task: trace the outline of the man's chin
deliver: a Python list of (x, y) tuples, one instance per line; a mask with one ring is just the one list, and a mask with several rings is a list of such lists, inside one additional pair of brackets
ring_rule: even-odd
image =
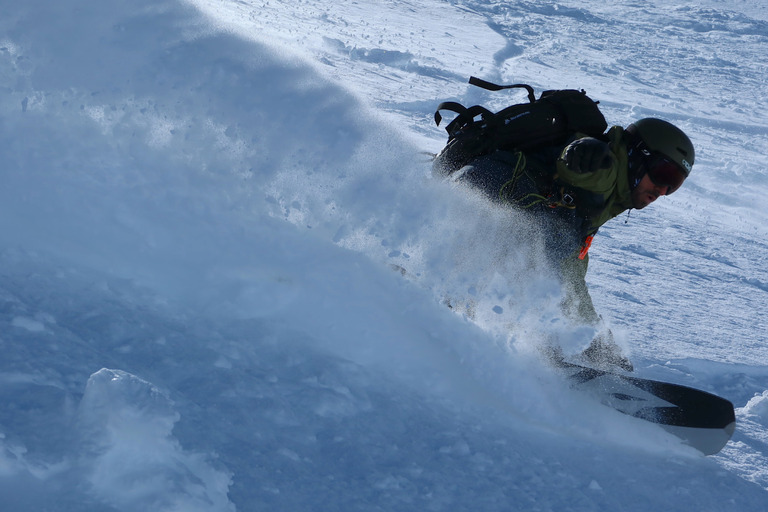
[(650, 204), (650, 202), (640, 201), (633, 201), (633, 208), (639, 210), (643, 209), (644, 208)]

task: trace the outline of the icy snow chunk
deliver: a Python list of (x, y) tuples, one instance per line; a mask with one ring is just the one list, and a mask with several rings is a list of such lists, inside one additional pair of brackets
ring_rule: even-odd
[(743, 410), (745, 414), (758, 417), (763, 424), (768, 425), (768, 390), (759, 395), (754, 396), (746, 405)]
[(120, 510), (197, 511), (232, 511), (236, 510), (227, 495), (232, 475), (212, 467), (206, 456), (185, 451), (172, 433), (173, 426), (179, 418), (171, 400), (152, 384), (124, 371), (103, 369), (90, 376), (79, 410), (79, 418), (85, 449), (86, 462), (90, 467), (89, 480), (92, 494)]

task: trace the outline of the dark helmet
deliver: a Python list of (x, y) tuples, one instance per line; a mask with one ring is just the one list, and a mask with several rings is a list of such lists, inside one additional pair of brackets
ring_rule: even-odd
[[(630, 186), (633, 190), (645, 174), (651, 173), (651, 179), (656, 183), (656, 176), (670, 186), (668, 194), (677, 189), (690, 174), (694, 162), (695, 154), (692, 142), (684, 132), (669, 122), (654, 118), (644, 118), (629, 125), (625, 131), (628, 135), (627, 145), (630, 171), (629, 176)], [(670, 163), (674, 166), (674, 173), (670, 168)], [(666, 164), (666, 169), (661, 165)]]

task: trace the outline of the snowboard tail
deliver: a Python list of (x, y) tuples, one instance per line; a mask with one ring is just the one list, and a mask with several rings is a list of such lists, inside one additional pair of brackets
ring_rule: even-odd
[(657, 381), (595, 369), (563, 361), (558, 364), (566, 374), (573, 387), (590, 393), (598, 397), (601, 402), (625, 414), (660, 425), (666, 430), (706, 455), (718, 453), (730, 439), (735, 429), (735, 413), (733, 404), (722, 397), (700, 390), (682, 385)]

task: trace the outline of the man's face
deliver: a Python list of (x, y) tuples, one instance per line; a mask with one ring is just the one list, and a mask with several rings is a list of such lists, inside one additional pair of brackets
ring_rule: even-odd
[(641, 209), (655, 201), (660, 195), (666, 195), (669, 189), (668, 185), (657, 185), (652, 182), (647, 173), (632, 191), (631, 198), (633, 208), (637, 209)]

